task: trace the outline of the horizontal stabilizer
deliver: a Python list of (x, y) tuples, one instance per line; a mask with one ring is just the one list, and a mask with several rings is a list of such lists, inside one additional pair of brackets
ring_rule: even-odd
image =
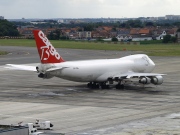
[(37, 70), (36, 71), (36, 66), (33, 66), (21, 65), (7, 64), (6, 65), (10, 67), (5, 67), (5, 68), (19, 70), (32, 71), (36, 72)]
[(45, 71), (48, 72), (55, 71), (64, 69), (65, 68), (69, 68), (67, 67), (54, 67), (56, 68), (51, 68)]

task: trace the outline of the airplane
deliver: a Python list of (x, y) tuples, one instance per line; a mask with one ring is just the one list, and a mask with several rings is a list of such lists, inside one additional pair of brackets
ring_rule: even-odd
[(163, 75), (166, 74), (151, 73), (155, 67), (155, 63), (145, 54), (137, 54), (114, 59), (98, 59), (92, 60), (70, 61), (65, 61), (62, 57), (56, 50), (45, 35), (41, 30), (33, 30), (34, 36), (36, 43), (37, 49), (40, 57), (41, 63), (37, 66), (18, 65), (12, 64), (6, 64), (10, 69), (10, 67), (21, 70), (32, 71), (39, 73), (38, 76), (39, 78), (48, 79), (56, 77), (72, 81), (81, 82), (88, 82), (87, 86), (90, 88), (99, 88), (104, 89), (108, 88), (110, 84), (115, 84), (116, 89), (124, 89), (124, 85), (133, 78), (138, 79), (138, 84), (142, 84), (144, 85), (148, 84), (161, 85), (163, 82)]

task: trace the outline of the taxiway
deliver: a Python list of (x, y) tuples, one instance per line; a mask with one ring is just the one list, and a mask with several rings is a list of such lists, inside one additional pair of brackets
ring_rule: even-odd
[[(9, 52), (9, 54), (5, 56), (0, 56), (0, 124), (15, 124), (21, 121), (26, 122), (33, 122), (37, 119), (44, 121), (45, 120), (49, 120), (54, 124), (54, 128), (52, 132), (82, 135), (106, 134), (111, 135), (131, 135), (132, 133), (137, 134), (148, 134), (146, 133), (157, 134), (173, 133), (175, 134), (180, 132), (179, 124), (180, 120), (176, 117), (171, 118), (171, 114), (178, 114), (180, 111), (180, 64), (180, 57), (150, 57), (157, 64), (154, 72), (167, 74), (164, 81), (163, 85), (157, 87), (152, 85), (145, 88), (128, 86), (125, 90), (107, 89), (106, 90), (96, 89), (92, 90), (87, 88), (85, 83), (72, 82), (57, 78), (55, 78), (48, 80), (44, 80), (37, 77), (37, 73), (24, 71), (16, 71), (3, 68), (5, 64), (14, 64), (37, 63), (39, 62), (39, 57), (36, 48), (28, 47), (8, 47), (0, 46), (0, 50), (4, 50)], [(135, 52), (122, 51), (124, 52), (102, 50), (102, 51), (85, 50), (57, 49), (65, 60), (70, 60), (102, 58), (116, 58), (132, 54)]]

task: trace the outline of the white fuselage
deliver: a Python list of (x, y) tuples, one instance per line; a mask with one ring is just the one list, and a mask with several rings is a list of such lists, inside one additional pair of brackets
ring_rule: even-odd
[(72, 61), (59, 63), (55, 64), (51, 64), (51, 66), (56, 67), (63, 68), (57, 71), (53, 72), (52, 71), (52, 75), (56, 77), (62, 78), (68, 80), (80, 82), (103, 82), (107, 81), (107, 78), (112, 77), (118, 74), (118, 75), (123, 74), (129, 72), (145, 73), (149, 73), (152, 72), (155, 66), (154, 62), (146, 55), (142, 54), (137, 54), (139, 55), (132, 55), (116, 59), (104, 59), (96, 60), (76, 61)]

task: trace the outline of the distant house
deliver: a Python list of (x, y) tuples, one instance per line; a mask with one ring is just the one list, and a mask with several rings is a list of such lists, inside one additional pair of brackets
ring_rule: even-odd
[(117, 41), (132, 41), (132, 36), (128, 35), (120, 36), (119, 34), (116, 38), (119, 40)]
[(102, 31), (92, 31), (92, 38), (109, 38), (110, 37), (110, 33), (105, 30), (100, 30)]
[(89, 31), (84, 31), (80, 32), (77, 32), (79, 40), (80, 39), (90, 39), (91, 37), (91, 32)]
[(112, 31), (112, 28), (114, 27), (110, 26), (106, 26), (102, 27), (102, 29), (108, 32)]
[(146, 41), (152, 40), (152, 37), (151, 36), (141, 35), (136, 35), (132, 36), (132, 41), (145, 41), (148, 40)]
[(110, 33), (110, 37), (116, 37), (117, 36), (117, 32), (115, 31), (111, 31)]
[[(162, 31), (162, 33), (157, 36), (156, 39), (156, 40), (160, 40), (164, 38), (163, 37), (167, 35), (166, 31), (164, 31), (166, 30)], [(158, 34), (158, 33), (157, 32), (157, 34)]]
[(132, 37), (130, 35), (130, 30), (128, 29), (119, 29), (117, 33), (117, 37), (115, 37), (119, 40), (117, 41), (125, 41), (132, 40)]
[(94, 29), (96, 30), (94, 31), (98, 31), (99, 32), (104, 30), (108, 32), (111, 32), (113, 27), (111, 26), (102, 26)]
[(119, 29), (117, 33), (118, 35), (119, 36), (125, 36), (130, 34), (130, 30), (128, 29), (120, 29), (120, 31)]
[(132, 41), (139, 41), (152, 40), (152, 35), (150, 29), (146, 28), (133, 28), (132, 30), (131, 28), (130, 34), (132, 38)]
[(21, 35), (26, 38), (34, 38), (33, 31), (33, 30), (37, 28), (31, 27), (28, 28), (28, 27), (25, 28), (18, 28), (18, 30), (20, 34)]
[[(17, 28), (20, 34), (21, 35), (26, 38), (34, 38), (33, 30), (38, 29), (39, 28), (29, 25), (31, 26), (29, 26), (23, 27), (25, 26), (19, 27)], [(48, 28), (46, 29), (42, 29), (42, 30), (45, 34), (46, 35), (50, 34), (51, 32), (56, 30), (56, 28)]]
[(141, 29), (140, 29), (138, 33), (140, 34), (138, 35), (146, 35), (150, 36), (151, 35), (150, 31), (151, 30), (147, 28), (143, 28)]
[(139, 35), (139, 28), (132, 28), (130, 31), (130, 35)]
[(99, 32), (96, 31), (92, 31), (92, 38), (98, 38), (99, 36)]
[(100, 27), (96, 28), (93, 32), (92, 30), (92, 38), (109, 38), (113, 36), (114, 34), (115, 33), (111, 33), (112, 29), (112, 27), (110, 26), (103, 26), (105, 27)]
[(69, 39), (78, 39), (79, 37), (78, 33), (76, 32), (71, 31), (69, 34)]
[(152, 36), (154, 36), (156, 40), (160, 40), (164, 38), (163, 37), (167, 35), (176, 36), (176, 34), (177, 28), (172, 28), (174, 29), (167, 29), (161, 30), (163, 29), (159, 30), (155, 30), (154, 33), (154, 35)]
[(56, 30), (58, 29), (54, 28), (48, 28), (46, 29), (42, 29), (42, 30), (45, 34), (46, 36), (50, 34), (50, 33), (55, 31)]
[(65, 36), (69, 36), (69, 33), (72, 31), (69, 29), (66, 29), (62, 30), (62, 35)]
[(167, 32), (167, 35), (176, 36), (176, 35), (178, 28), (171, 28), (173, 29), (169, 29), (165, 32)]
[(75, 39), (79, 38), (78, 33), (77, 32), (78, 28), (62, 28), (60, 29), (61, 33), (61, 36), (68, 37), (70, 39)]

